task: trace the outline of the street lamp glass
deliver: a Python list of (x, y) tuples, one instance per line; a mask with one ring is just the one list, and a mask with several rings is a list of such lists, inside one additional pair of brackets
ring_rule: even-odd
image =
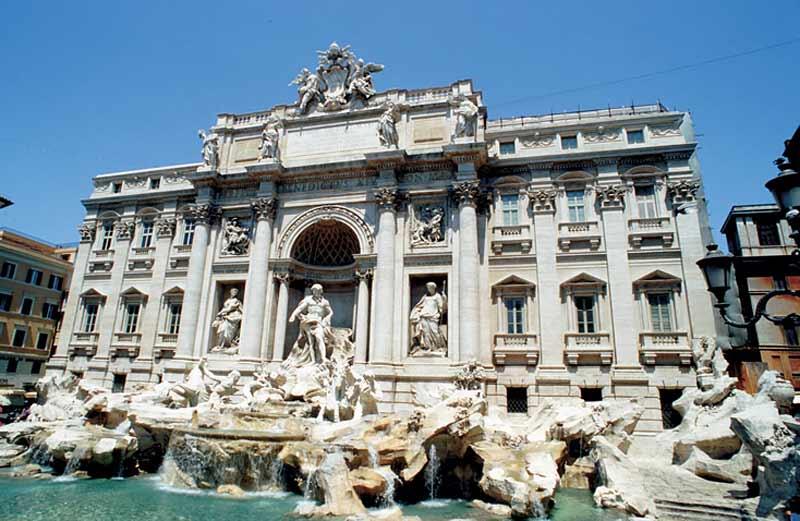
[(708, 291), (714, 294), (719, 302), (723, 302), (726, 293), (730, 286), (730, 277), (733, 260), (732, 256), (720, 252), (716, 244), (707, 245), (708, 253), (696, 263), (702, 271), (706, 280)]
[(784, 213), (794, 208), (800, 208), (800, 174), (797, 173), (790, 169), (786, 169), (776, 177), (768, 181), (765, 186), (772, 194), (776, 202)]

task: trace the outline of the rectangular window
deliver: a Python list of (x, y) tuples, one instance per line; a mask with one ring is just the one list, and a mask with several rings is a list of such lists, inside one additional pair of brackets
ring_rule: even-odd
[(97, 319), (99, 308), (99, 304), (95, 303), (86, 303), (84, 307), (84, 311), (83, 324), (82, 331), (86, 333), (90, 333), (94, 332), (96, 327)]
[(112, 185), (112, 189), (113, 193), (120, 193), (122, 190), (122, 182), (114, 182)]
[(6, 312), (10, 310), (12, 301), (13, 295), (4, 293), (0, 293), (0, 311), (6, 311)]
[(112, 392), (117, 393), (124, 392), (126, 381), (126, 374), (114, 374), (113, 378), (112, 387)]
[(40, 373), (41, 372), (42, 362), (37, 360), (38, 361), (33, 361), (31, 367), (31, 373), (32, 375), (36, 375)]
[(650, 310), (651, 326), (653, 331), (660, 332), (672, 331), (671, 302), (671, 295), (668, 293), (651, 293), (647, 295)]
[(27, 330), (23, 328), (18, 328), (20, 329), (15, 329), (14, 334), (12, 341), (12, 345), (15, 347), (24, 347), (25, 342), (27, 333)]
[(501, 199), (503, 218), (503, 225), (508, 226), (515, 226), (519, 224), (519, 196), (515, 194), (506, 194), (501, 195)]
[(42, 306), (42, 318), (54, 320), (57, 318), (58, 306), (55, 304), (45, 302)]
[(603, 393), (601, 387), (580, 387), (580, 394), (581, 398), (586, 402), (598, 402), (603, 400)]
[(31, 315), (33, 308), (34, 302), (33, 298), (29, 297), (24, 297), (21, 304), (20, 309), (20, 314), (25, 315)]
[(635, 186), (635, 194), (640, 218), (653, 218), (657, 217), (657, 208), (655, 194), (655, 189), (653, 185), (646, 186)]
[(499, 145), (499, 149), (500, 155), (509, 155), (515, 153), (515, 141), (509, 142), (501, 142)]
[(566, 193), (569, 218), (569, 222), (585, 222), (585, 194), (584, 190), (568, 190)]
[(512, 334), (523, 334), (525, 331), (524, 319), (525, 303), (525, 299), (521, 297), (514, 297), (512, 298), (505, 298), (504, 302), (506, 310), (507, 322), (507, 333)]
[(39, 349), (44, 350), (48, 349), (48, 345), (49, 335), (46, 333), (41, 332), (38, 334), (36, 348)]
[(29, 267), (26, 277), (26, 283), (37, 285), (41, 285), (42, 280), (43, 276), (43, 272)]
[(139, 314), (140, 312), (140, 303), (129, 303), (125, 306), (124, 329), (124, 333), (134, 333), (137, 331)]
[(18, 359), (14, 358), (10, 358), (7, 365), (6, 372), (11, 373), (16, 373), (18, 365)]
[(0, 268), (0, 277), (8, 279), (14, 279), (16, 271), (16, 264), (7, 261), (2, 263), (2, 268)]
[(193, 241), (195, 226), (195, 221), (191, 219), (184, 220), (184, 224), (182, 242), (183, 245), (191, 245)]
[(644, 134), (643, 130), (627, 130), (627, 140), (629, 144), (639, 144), (644, 143)]
[(102, 227), (101, 240), (100, 249), (104, 251), (112, 249), (113, 239), (113, 225), (110, 223), (105, 223)]
[(153, 231), (153, 222), (149, 221), (147, 222), (143, 222), (141, 228), (141, 233), (140, 248), (148, 248), (152, 245)]
[(167, 332), (170, 334), (179, 334), (179, 329), (182, 310), (182, 303), (177, 303), (173, 302), (168, 305), (168, 311)]
[(48, 284), (48, 288), (57, 291), (61, 291), (63, 287), (63, 277), (57, 275), (51, 274), (49, 278)]
[(577, 136), (573, 135), (574, 136), (561, 136), (561, 145), (562, 149), (566, 150), (571, 149), (577, 149), (578, 147)]
[(760, 246), (775, 246), (781, 244), (778, 227), (778, 223), (773, 220), (761, 219), (756, 221), (756, 224), (759, 242)]
[(506, 387), (507, 411), (508, 413), (517, 414), (527, 414), (528, 410), (528, 404), (527, 387)]
[(595, 296), (575, 296), (574, 299), (577, 315), (578, 333), (593, 333), (596, 331), (595, 312)]
[(159, 189), (160, 185), (160, 178), (151, 178), (150, 181), (150, 189), (155, 190)]

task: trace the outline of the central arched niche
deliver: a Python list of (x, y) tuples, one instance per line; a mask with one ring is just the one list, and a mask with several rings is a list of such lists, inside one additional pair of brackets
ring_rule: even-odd
[[(354, 317), (356, 297), (356, 286), (354, 276), (356, 265), (354, 256), (361, 253), (360, 241), (354, 230), (346, 223), (334, 218), (319, 220), (306, 227), (292, 243), (290, 253), (295, 277), (290, 284), (289, 303), (289, 313), (293, 310), (304, 296), (310, 294), (310, 286), (314, 283), (321, 283), (324, 288), (324, 296), (329, 302), (334, 312), (332, 326), (337, 327), (354, 329)], [(298, 322), (287, 324), (284, 353), (287, 353), (299, 333)]]
[(360, 248), (358, 238), (349, 226), (339, 221), (332, 219), (317, 222), (305, 229), (292, 246), (291, 257), (295, 260), (306, 265), (318, 267), (344, 267), (355, 263), (354, 254), (360, 253)]

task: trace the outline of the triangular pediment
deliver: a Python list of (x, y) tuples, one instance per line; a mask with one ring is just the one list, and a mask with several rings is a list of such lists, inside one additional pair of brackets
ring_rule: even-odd
[(138, 288), (134, 286), (127, 287), (127, 289), (120, 293), (121, 296), (130, 298), (133, 297), (139, 297), (145, 299), (147, 298), (147, 294)]
[(105, 299), (106, 295), (100, 292), (94, 288), (89, 288), (80, 294), (80, 297), (85, 298), (94, 298)]
[(184, 293), (184, 289), (177, 285), (170, 288), (162, 293), (166, 296), (172, 296), (183, 295)]
[(601, 288), (606, 286), (606, 282), (594, 276), (584, 272), (583, 272), (561, 283), (561, 288), (578, 287), (596, 287)]
[(633, 282), (634, 288), (649, 287), (675, 287), (680, 288), (682, 283), (681, 279), (671, 274), (661, 270), (654, 270)]
[(535, 287), (535, 283), (532, 282), (517, 275), (512, 274), (507, 276), (493, 284), (493, 288), (514, 286), (521, 287)]

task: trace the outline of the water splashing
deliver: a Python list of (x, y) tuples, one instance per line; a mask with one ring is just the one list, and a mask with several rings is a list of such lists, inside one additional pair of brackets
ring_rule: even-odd
[(431, 500), (436, 499), (439, 487), (441, 483), (440, 468), (440, 463), (435, 445), (431, 444), (428, 450), (428, 463), (425, 470), (425, 483)]
[(372, 445), (368, 445), (368, 451), (370, 466), (383, 477), (386, 483), (386, 487), (379, 498), (379, 504), (383, 506), (394, 506), (395, 483), (399, 477), (388, 467), (384, 467), (380, 466), (378, 453), (376, 448)]
[(76, 479), (73, 475), (80, 467), (82, 458), (84, 457), (86, 451), (86, 447), (76, 447), (72, 452), (61, 476), (55, 479), (58, 481), (70, 481)]

